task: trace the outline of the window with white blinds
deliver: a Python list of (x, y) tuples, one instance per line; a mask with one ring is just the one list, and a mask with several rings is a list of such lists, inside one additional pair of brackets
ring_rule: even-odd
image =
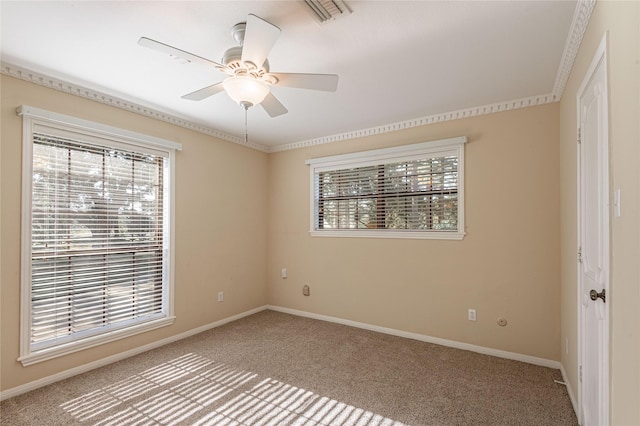
[(24, 195), (28, 200), (30, 214), (28, 239), (29, 255), (28, 264), (23, 260), (28, 279), (23, 288), (29, 315), (23, 318), (23, 339), (28, 348), (23, 348), (22, 361), (31, 362), (45, 354), (68, 353), (71, 348), (79, 349), (166, 324), (172, 320), (170, 297), (171, 235), (170, 205), (173, 150), (129, 140), (130, 134), (125, 137), (96, 132), (67, 123), (63, 125), (23, 113), (23, 118), (29, 122), (25, 129), (25, 142), (29, 156), (29, 189)]
[(374, 237), (451, 239), (462, 239), (464, 234), (463, 213), (463, 146), (466, 138), (454, 138), (446, 140), (310, 160), (306, 163), (311, 166), (312, 219), (311, 234), (318, 236), (351, 236)]

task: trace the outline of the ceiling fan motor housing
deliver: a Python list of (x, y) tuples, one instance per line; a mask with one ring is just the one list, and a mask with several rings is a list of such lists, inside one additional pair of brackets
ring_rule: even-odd
[[(241, 61), (243, 45), (232, 47), (226, 50), (222, 58), (222, 62), (228, 69), (227, 73), (231, 76), (248, 76), (272, 85), (276, 84), (278, 81), (276, 77), (268, 74), (269, 70), (269, 63), (267, 58), (261, 66), (257, 66), (251, 62), (245, 62)], [(237, 35), (241, 31), (243, 37), (245, 24), (241, 23), (234, 26), (232, 32), (234, 39), (239, 40)], [(241, 30), (237, 28), (241, 26)]]

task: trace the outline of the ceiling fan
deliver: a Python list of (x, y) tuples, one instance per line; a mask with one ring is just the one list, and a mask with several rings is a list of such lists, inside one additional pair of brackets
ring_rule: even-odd
[(138, 40), (139, 45), (162, 52), (189, 62), (195, 62), (210, 66), (227, 75), (224, 80), (182, 96), (183, 99), (199, 101), (224, 91), (235, 101), (246, 109), (259, 103), (272, 118), (289, 112), (285, 106), (271, 93), (270, 86), (277, 86), (309, 89), (332, 92), (337, 90), (338, 76), (334, 74), (271, 73), (267, 57), (280, 34), (280, 28), (250, 13), (246, 22), (235, 24), (230, 34), (241, 45), (227, 49), (222, 58), (222, 63), (218, 63), (160, 42), (144, 37)]

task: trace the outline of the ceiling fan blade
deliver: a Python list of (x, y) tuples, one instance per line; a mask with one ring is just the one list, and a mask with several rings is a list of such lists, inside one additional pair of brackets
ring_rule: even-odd
[(280, 34), (280, 29), (272, 24), (250, 13), (247, 18), (246, 26), (242, 51), (241, 61), (245, 62), (250, 61), (258, 67), (262, 66)]
[(277, 86), (291, 87), (324, 91), (333, 92), (337, 91), (338, 75), (332, 74), (311, 74), (289, 73), (269, 73), (277, 78), (278, 80)]
[(174, 47), (146, 37), (141, 37), (138, 42), (139, 45), (145, 47), (176, 57), (186, 60), (190, 62), (195, 62), (210, 66), (213, 66), (217, 68), (226, 69), (226, 66), (223, 65), (210, 60)]
[(260, 104), (267, 113), (273, 118), (284, 114), (288, 112), (288, 111), (284, 105), (270, 92)]
[(202, 100), (206, 98), (214, 95), (224, 90), (222, 82), (220, 82), (203, 88), (182, 96), (182, 100), (183, 99), (198, 101)]

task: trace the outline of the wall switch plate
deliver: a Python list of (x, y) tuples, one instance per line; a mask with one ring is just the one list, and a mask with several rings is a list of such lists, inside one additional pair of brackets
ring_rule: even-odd
[(475, 321), (477, 320), (476, 315), (476, 310), (474, 309), (469, 309), (468, 312), (468, 320), (471, 321)]
[(310, 287), (308, 285), (304, 285), (306, 286), (303, 286), (303, 295), (305, 296), (309, 296), (310, 294)]
[(287, 277), (287, 270), (286, 268), (282, 268), (281, 271), (281, 277), (282, 279), (286, 279)]
[(224, 300), (224, 294), (221, 290), (219, 293), (218, 291), (218, 302), (223, 302)]

